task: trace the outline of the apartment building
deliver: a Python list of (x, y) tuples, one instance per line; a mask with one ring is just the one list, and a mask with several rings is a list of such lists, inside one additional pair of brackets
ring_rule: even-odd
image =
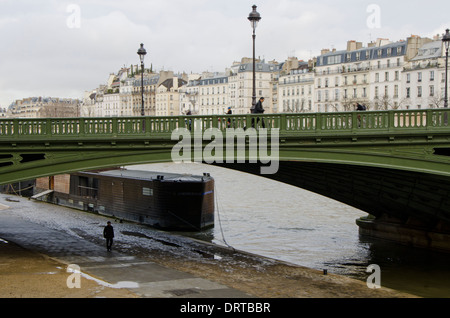
[(413, 109), (434, 108), (443, 107), (444, 103), (445, 89), (445, 61), (443, 43), (439, 38), (434, 41), (426, 44), (419, 49), (418, 54), (405, 65), (403, 73), (403, 83), (406, 108)]
[(120, 116), (141, 116), (142, 112), (142, 84), (143, 82), (144, 114), (147, 116), (154, 116), (156, 113), (156, 90), (161, 77), (159, 74), (151, 73), (144, 73), (143, 80), (141, 82), (141, 76), (139, 75), (127, 78), (123, 80), (120, 88), (121, 108), (121, 112)]
[[(425, 108), (442, 107), (445, 87), (445, 62), (443, 45), (439, 35), (432, 39), (411, 36), (404, 40), (394, 42), (384, 39), (378, 39), (364, 47), (361, 42), (349, 41), (345, 50), (322, 50), (320, 56), (306, 63), (292, 56), (282, 63), (255, 59), (256, 98), (265, 97), (264, 107), (267, 114), (276, 113), (353, 111), (358, 103), (364, 104), (370, 110)], [(10, 117), (68, 117), (73, 116), (106, 117), (141, 116), (142, 107), (141, 84), (144, 92), (144, 112), (146, 116), (174, 116), (182, 114), (215, 115), (225, 113), (230, 106), (234, 114), (249, 114), (252, 105), (253, 85), (253, 58), (242, 58), (240, 62), (235, 62), (223, 73), (181, 74), (176, 75), (171, 71), (154, 72), (145, 69), (142, 83), (140, 66), (122, 67), (117, 74), (110, 74), (105, 84), (85, 93), (82, 101), (77, 100), (37, 97), (18, 100), (10, 105), (6, 114)]]
[(311, 69), (311, 65), (306, 62), (291, 58), (288, 62), (291, 65), (279, 76), (278, 85), (278, 106), (277, 113), (294, 113), (311, 112), (313, 111), (314, 97), (314, 73)]
[(215, 115), (224, 114), (229, 106), (229, 84), (228, 77), (223, 73), (206, 74), (204, 73), (202, 77), (198, 82), (198, 87), (199, 115)]
[(80, 107), (81, 101), (77, 99), (46, 97), (30, 97), (14, 101), (8, 108), (7, 113), (7, 117), (16, 118), (36, 118), (75, 117), (80, 115)]
[(188, 78), (187, 84), (180, 89), (180, 104), (181, 114), (185, 114), (190, 113), (194, 115), (200, 114), (199, 101), (199, 91), (200, 87), (199, 87), (201, 76), (197, 74), (193, 75), (191, 74)]
[(156, 91), (156, 116), (177, 116), (183, 114), (180, 106), (180, 96), (182, 95), (182, 91), (181, 87), (187, 84), (187, 81), (177, 76), (167, 79), (157, 86)]
[(315, 72), (315, 94), (316, 110), (320, 112), (337, 111), (349, 111), (354, 110), (357, 103), (365, 104), (368, 109), (375, 110), (395, 109), (405, 107), (405, 100), (402, 94), (402, 73), (405, 63), (414, 57), (422, 45), (432, 40), (411, 35), (406, 41), (400, 41), (393, 43), (385, 39), (379, 39), (366, 47), (362, 47), (362, 43), (353, 41), (347, 42), (347, 50), (339, 51), (325, 51), (318, 57)]
[[(228, 76), (229, 92), (229, 104), (232, 108), (234, 114), (249, 114), (252, 106), (253, 88), (253, 59), (243, 58), (240, 62), (236, 62), (231, 66), (230, 75)], [(256, 97), (257, 101), (261, 97), (265, 97), (264, 108), (268, 114), (277, 112), (277, 92), (276, 85), (280, 71), (280, 67), (279, 63), (274, 61), (265, 63), (267, 62), (260, 60), (255, 60), (255, 79)]]

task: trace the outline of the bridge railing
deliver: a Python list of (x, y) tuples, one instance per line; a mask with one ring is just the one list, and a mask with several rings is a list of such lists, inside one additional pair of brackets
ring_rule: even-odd
[(450, 128), (450, 109), (427, 109), (425, 110), (404, 110), (324, 113), (269, 114), (265, 115), (219, 115), (152, 117), (114, 117), (80, 118), (46, 118), (0, 119), (0, 141), (21, 138), (34, 139), (32, 138), (65, 137), (90, 138), (105, 136), (115, 137), (124, 136), (149, 136), (168, 135), (177, 128), (186, 128), (192, 130), (205, 130), (209, 128), (217, 128), (224, 131), (228, 128), (254, 128), (280, 129), (280, 133), (295, 134), (359, 133), (368, 132), (385, 132), (419, 130), (445, 130)]

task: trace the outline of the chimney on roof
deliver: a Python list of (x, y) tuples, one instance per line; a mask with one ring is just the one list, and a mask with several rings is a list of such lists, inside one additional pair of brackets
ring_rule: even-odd
[(347, 51), (354, 51), (362, 48), (362, 42), (357, 42), (353, 40), (347, 42)]

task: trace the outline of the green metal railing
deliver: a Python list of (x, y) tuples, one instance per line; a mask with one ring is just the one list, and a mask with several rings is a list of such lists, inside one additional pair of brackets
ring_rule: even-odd
[(248, 128), (253, 126), (257, 128), (279, 129), (281, 134), (324, 134), (331, 133), (336, 134), (372, 132), (394, 132), (440, 130), (449, 130), (450, 109), (428, 109), (426, 110), (405, 110), (323, 113), (276, 114), (260, 115), (227, 115), (193, 116), (151, 117), (74, 118), (0, 119), (0, 142), (23, 137), (31, 138), (48, 137), (93, 137), (148, 136), (168, 135), (177, 128), (187, 128), (193, 130), (215, 128), (224, 131), (228, 128)]

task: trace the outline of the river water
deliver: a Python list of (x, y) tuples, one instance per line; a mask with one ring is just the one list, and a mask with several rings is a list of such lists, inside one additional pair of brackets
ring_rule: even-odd
[(206, 171), (215, 179), (216, 211), (214, 228), (198, 233), (180, 233), (203, 240), (299, 265), (321, 270), (325, 269), (330, 273), (339, 274), (366, 281), (373, 272), (367, 272), (368, 265), (375, 264), (381, 267), (381, 286), (391, 288), (424, 297), (450, 297), (450, 255), (402, 246), (390, 242), (360, 237), (355, 220), (367, 213), (305, 190), (261, 177), (214, 166), (192, 163), (159, 163), (126, 167), (129, 169), (202, 175)]

